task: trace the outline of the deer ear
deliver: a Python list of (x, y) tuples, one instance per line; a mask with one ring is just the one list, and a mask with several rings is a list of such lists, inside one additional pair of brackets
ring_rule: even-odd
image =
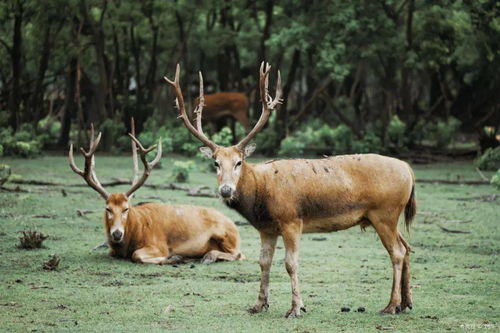
[(244, 158), (246, 158), (250, 156), (255, 150), (256, 148), (256, 144), (254, 143), (248, 144), (250, 145), (245, 146), (243, 156), (244, 154)]
[(204, 155), (209, 158), (211, 158), (213, 157), (213, 153), (211, 148), (204, 146), (203, 146), (199, 148), (200, 152)]

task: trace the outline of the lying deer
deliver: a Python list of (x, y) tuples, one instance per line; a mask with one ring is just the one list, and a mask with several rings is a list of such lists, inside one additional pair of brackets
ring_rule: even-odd
[(134, 206), (130, 203), (130, 199), (134, 192), (142, 186), (161, 157), (161, 142), (159, 143), (157, 154), (153, 161), (148, 162), (145, 155), (157, 147), (155, 146), (145, 149), (137, 139), (131, 133), (133, 151), (134, 169), (138, 171), (136, 149), (145, 168), (141, 178), (137, 172), (130, 189), (124, 193), (108, 193), (97, 179), (94, 166), (94, 154), (101, 138), (101, 132), (94, 141), (93, 127), (91, 133), (91, 140), (89, 150), (80, 149), (85, 159), (85, 166), (83, 171), (76, 167), (73, 156), (73, 145), (69, 151), (69, 163), (72, 170), (84, 178), (88, 185), (100, 194), (106, 201), (106, 210), (104, 216), (106, 234), (110, 248), (110, 255), (123, 258), (131, 258), (133, 262), (159, 264), (172, 264), (182, 261), (184, 257), (194, 258), (202, 257), (202, 262), (207, 264), (220, 260), (236, 260), (243, 259), (240, 249), (240, 242), (239, 233), (234, 223), (228, 218), (214, 209), (188, 205), (170, 205), (158, 203), (147, 203)]
[[(281, 234), (286, 249), (285, 266), (291, 279), (292, 295), (291, 309), (286, 313), (286, 317), (297, 317), (305, 310), (300, 293), (297, 274), (298, 266), (299, 243), (302, 233), (339, 231), (358, 225), (362, 227), (373, 226), (390, 256), (393, 268), (393, 283), (390, 301), (382, 312), (393, 314), (413, 307), (410, 286), (410, 267), (409, 263), (410, 247), (398, 230), (398, 218), (404, 209), (405, 223), (408, 230), (416, 211), (414, 175), (409, 165), (397, 159), (371, 154), (339, 156), (321, 159), (302, 159), (280, 160), (256, 164), (248, 164), (245, 160), (255, 149), (255, 144), (249, 144), (250, 140), (261, 130), (272, 112), (280, 102), (281, 86), (279, 71), (275, 99), (268, 95), (268, 80), (270, 65), (261, 65), (259, 86), (262, 106), (262, 113), (257, 123), (247, 136), (236, 145), (229, 147), (218, 146), (207, 138), (201, 127), (202, 106), (196, 109), (196, 128), (190, 123), (186, 113), (179, 81), (179, 64), (177, 67), (175, 81), (166, 79), (175, 89), (177, 106), (182, 120), (187, 129), (206, 146), (199, 149), (207, 156), (213, 159), (216, 167), (220, 195), (228, 206), (238, 211), (259, 231), (261, 239), (261, 284), (257, 304), (248, 311), (256, 313), (268, 308), (268, 296), (269, 274), (277, 239)], [(202, 77), (200, 72), (200, 99), (203, 100)]]

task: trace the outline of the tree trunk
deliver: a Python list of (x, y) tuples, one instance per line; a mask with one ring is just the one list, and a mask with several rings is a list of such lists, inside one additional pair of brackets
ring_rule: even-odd
[(40, 59), (38, 74), (37, 80), (35, 86), (35, 91), (32, 98), (32, 103), (33, 121), (36, 126), (41, 118), (43, 118), (42, 110), (43, 108), (43, 84), (48, 66), (51, 46), (50, 39), (51, 25), (51, 21), (47, 20), (45, 23), (45, 28), (42, 47), (42, 53)]
[(13, 75), (9, 100), (9, 110), (11, 113), (9, 123), (15, 132), (20, 124), (20, 109), (21, 97), (20, 84), (22, 72), (22, 35), (23, 9), (21, 4), (18, 0), (14, 21), (13, 42), (11, 50), (11, 55), (12, 73)]
[(77, 107), (75, 97), (76, 97), (77, 73), (77, 65), (78, 61), (76, 57), (72, 57), (70, 61), (66, 81), (66, 89), (65, 93), (66, 97), (65, 101), (65, 105), (62, 116), (61, 125), (61, 129), (60, 136), (58, 142), (58, 146), (62, 148), (66, 148), (68, 144), (69, 140), (69, 135), (71, 128), (71, 119)]

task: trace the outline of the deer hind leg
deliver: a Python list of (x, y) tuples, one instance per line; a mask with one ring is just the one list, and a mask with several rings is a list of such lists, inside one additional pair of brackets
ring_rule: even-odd
[(244, 255), (240, 252), (239, 247), (239, 235), (236, 229), (234, 231), (228, 230), (223, 234), (216, 237), (212, 237), (211, 242), (215, 248), (206, 253), (203, 257), (201, 261), (204, 264), (210, 264), (218, 260), (232, 261), (237, 260), (241, 260), (245, 259)]
[(307, 312), (301, 298), (297, 273), (298, 267), (299, 246), (301, 234), (301, 223), (297, 223), (291, 225), (282, 231), (283, 239), (286, 251), (285, 258), (285, 267), (291, 279), (292, 297), (292, 303), (291, 308), (285, 315), (286, 318), (294, 318), (300, 316), (302, 311)]
[(411, 249), (409, 245), (403, 237), (399, 231), (398, 234), (399, 238), (406, 250), (406, 253), (403, 261), (402, 280), (401, 295), (402, 299), (401, 304), (401, 311), (403, 311), (407, 308), (412, 309), (412, 297), (410, 283), (410, 261), (409, 263)]
[(201, 263), (206, 264), (210, 264), (216, 261), (220, 260), (231, 261), (237, 260), (241, 260), (243, 259), (243, 255), (239, 252), (233, 253), (222, 252), (217, 250), (211, 250), (205, 254), (201, 260)]
[(260, 233), (261, 241), (261, 249), (259, 262), (261, 269), (261, 274), (260, 289), (256, 305), (248, 310), (251, 313), (258, 313), (263, 310), (267, 310), (269, 306), (268, 302), (269, 290), (269, 280), (270, 270), (276, 245), (277, 239), (277, 235), (271, 235), (263, 233)]
[(393, 266), (393, 282), (391, 296), (389, 303), (381, 312), (384, 313), (393, 314), (401, 312), (402, 308), (401, 304), (402, 298), (401, 292), (402, 288), (402, 281), (403, 265), (407, 250), (399, 236), (399, 232), (397, 229), (397, 225), (398, 219), (393, 217), (393, 218), (384, 219), (370, 218), (374, 227), (378, 234), (384, 246), (388, 252)]

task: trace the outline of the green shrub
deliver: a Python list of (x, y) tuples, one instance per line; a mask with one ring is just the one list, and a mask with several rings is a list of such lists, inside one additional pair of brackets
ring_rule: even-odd
[(0, 186), (1, 186), (6, 183), (11, 175), (11, 169), (9, 165), (5, 164), (0, 164)]
[(14, 155), (16, 155), (27, 158), (29, 157), (33, 157), (41, 154), (41, 145), (40, 141), (32, 140), (27, 142), (23, 141), (18, 141), (14, 143), (13, 149)]
[(496, 173), (495, 173), (491, 179), (491, 184), (498, 190), (500, 190), (500, 169), (498, 169)]
[(4, 149), (2, 144), (0, 144), (0, 157), (4, 156), (3, 155)]
[(216, 133), (211, 137), (212, 141), (219, 145), (224, 146), (231, 146), (232, 144), (232, 132), (230, 128), (226, 126), (227, 127), (223, 127), (220, 131)]
[(290, 136), (285, 138), (285, 139), (281, 141), (280, 148), (278, 152), (278, 155), (283, 156), (293, 156), (302, 155), (304, 151), (305, 145), (305, 143), (299, 138), (292, 136)]
[(193, 161), (175, 161), (173, 164), (172, 177), (176, 182), (183, 183), (187, 182), (189, 178), (189, 174), (192, 169), (193, 171), (193, 169), (195, 165)]
[(367, 130), (366, 134), (364, 135), (362, 140), (355, 140), (352, 145), (352, 153), (379, 153), (384, 151), (383, 146), (382, 139), (373, 132), (375, 131)]
[(391, 118), (391, 119), (388, 125), (387, 132), (387, 134), (389, 138), (389, 140), (395, 147), (400, 148), (404, 146), (406, 142), (405, 137), (406, 128), (406, 124), (402, 121), (401, 122), (400, 118), (396, 115)]
[(51, 145), (55, 145), (57, 143), (61, 129), (61, 125), (60, 121), (54, 119), (53, 117), (48, 116), (38, 122), (37, 132), (40, 133), (37, 137), (43, 146)]
[(450, 117), (445, 120), (440, 120), (433, 122), (428, 122), (420, 121), (415, 127), (415, 128), (411, 134), (413, 142), (414, 141), (420, 142), (424, 140), (432, 142), (436, 147), (440, 148), (444, 148), (453, 143), (459, 132), (460, 125), (461, 125), (460, 121), (453, 117)]
[(486, 149), (484, 153), (474, 161), (474, 165), (478, 168), (482, 170), (489, 171), (494, 171), (500, 168), (500, 145), (499, 147)]
[(35, 130), (33, 126), (29, 124), (23, 124), (15, 134), (10, 127), (0, 129), (0, 144), (2, 147), (2, 154), (6, 156), (18, 156), (27, 158), (36, 156), (41, 154), (45, 139), (50, 134), (46, 133), (38, 136), (35, 134)]
[(278, 133), (270, 125), (263, 130), (254, 138), (254, 142), (256, 143), (258, 152), (265, 155), (273, 155), (279, 147)]

